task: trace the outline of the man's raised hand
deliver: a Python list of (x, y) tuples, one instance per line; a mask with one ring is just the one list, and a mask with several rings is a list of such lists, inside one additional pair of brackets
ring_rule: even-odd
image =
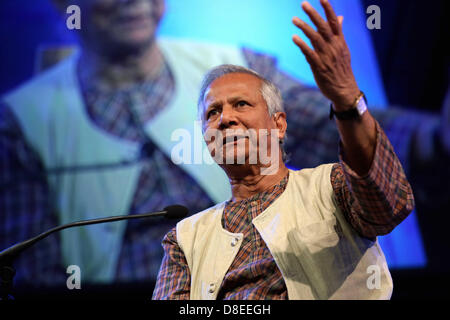
[(294, 43), (298, 46), (305, 56), (311, 68), (318, 86), (324, 95), (334, 103), (334, 107), (336, 111), (343, 111), (351, 107), (360, 92), (351, 67), (351, 63), (350, 52), (345, 40), (342, 30), (343, 16), (337, 17), (330, 3), (326, 0), (319, 0), (324, 9), (327, 20), (326, 22), (315, 9), (306, 1), (302, 3), (302, 8), (317, 28), (317, 31), (296, 16), (292, 21), (309, 39), (313, 47), (313, 49), (308, 46), (297, 34), (293, 36)]

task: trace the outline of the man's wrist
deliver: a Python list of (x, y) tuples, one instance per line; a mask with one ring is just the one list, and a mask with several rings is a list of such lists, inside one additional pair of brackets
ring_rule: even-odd
[(358, 101), (364, 93), (361, 90), (357, 89), (356, 90), (352, 90), (351, 93), (347, 94), (343, 98), (336, 101), (332, 101), (333, 109), (337, 112), (341, 112), (349, 110), (355, 108)]
[(353, 103), (350, 107), (345, 109), (344, 111), (339, 111), (343, 109), (337, 109), (332, 103), (330, 106), (330, 119), (334, 119), (332, 118), (335, 117), (339, 120), (349, 120), (358, 119), (363, 116), (363, 115), (367, 110), (367, 101), (364, 94), (361, 90), (360, 92), (356, 97)]

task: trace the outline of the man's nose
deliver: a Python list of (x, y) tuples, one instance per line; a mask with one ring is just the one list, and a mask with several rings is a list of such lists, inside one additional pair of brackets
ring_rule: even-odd
[(225, 106), (222, 111), (221, 115), (220, 116), (219, 127), (220, 129), (227, 128), (237, 125), (239, 121), (237, 117), (236, 118), (235, 110), (230, 106)]

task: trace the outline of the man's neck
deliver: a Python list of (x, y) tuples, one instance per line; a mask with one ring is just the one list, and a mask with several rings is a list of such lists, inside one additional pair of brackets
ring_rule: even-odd
[(83, 83), (96, 83), (108, 89), (116, 90), (129, 87), (136, 83), (154, 79), (158, 77), (164, 64), (164, 59), (162, 54), (156, 43), (154, 42), (147, 47), (136, 52), (113, 58), (94, 51), (86, 47), (83, 47), (82, 54), (79, 61), (78, 68), (78, 73)]
[(230, 181), (232, 192), (232, 201), (238, 201), (246, 199), (256, 194), (266, 191), (280, 182), (287, 175), (288, 171), (287, 167), (281, 161), (279, 169), (271, 174), (261, 174), (262, 168), (256, 165), (240, 165), (228, 166), (224, 168)]

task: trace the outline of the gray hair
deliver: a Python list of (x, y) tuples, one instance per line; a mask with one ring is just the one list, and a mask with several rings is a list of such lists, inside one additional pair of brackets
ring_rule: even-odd
[(236, 73), (243, 73), (253, 75), (262, 81), (260, 91), (267, 105), (269, 114), (272, 115), (278, 112), (284, 112), (283, 104), (281, 94), (278, 88), (270, 81), (251, 69), (240, 66), (228, 64), (223, 64), (212, 69), (204, 76), (201, 87), (197, 105), (198, 105), (198, 118), (203, 120), (204, 100), (206, 91), (213, 81), (227, 74)]
[[(233, 73), (241, 73), (253, 75), (262, 81), (262, 84), (260, 88), (260, 92), (267, 105), (269, 115), (271, 116), (278, 112), (284, 112), (282, 97), (280, 91), (272, 82), (253, 70), (240, 66), (228, 64), (224, 64), (216, 67), (207, 72), (203, 79), (200, 90), (200, 92), (197, 103), (198, 111), (198, 117), (203, 123), (204, 104), (204, 100), (206, 91), (213, 81), (225, 75)], [(285, 133), (284, 139), (280, 141), (280, 146), (282, 151), (283, 159), (284, 160), (288, 159), (283, 144), (287, 137)]]

